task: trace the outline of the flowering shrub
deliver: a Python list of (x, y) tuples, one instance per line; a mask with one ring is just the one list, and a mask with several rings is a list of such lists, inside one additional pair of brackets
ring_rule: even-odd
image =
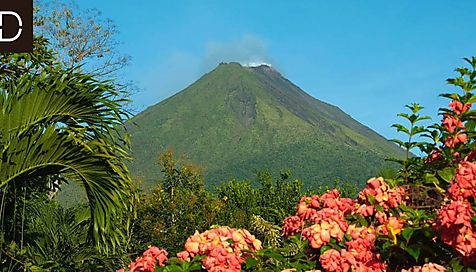
[[(339, 191), (335, 189), (320, 196), (316, 195), (310, 197), (304, 196), (299, 203), (296, 215), (286, 218), (283, 227), (283, 235), (288, 236), (300, 233), (304, 239), (309, 240), (309, 245), (312, 250), (319, 250), (313, 253), (320, 256), (319, 261), (325, 271), (384, 271), (386, 267), (379, 254), (375, 249), (376, 231), (379, 227), (382, 233), (388, 234), (390, 229), (394, 236), (404, 225), (389, 212), (390, 208), (395, 208), (402, 203), (403, 190), (399, 188), (392, 188), (381, 178), (372, 178), (367, 183), (367, 187), (360, 192), (356, 200), (339, 197)], [(367, 220), (378, 222), (378, 227), (368, 226)], [(364, 224), (358, 223), (357, 217), (365, 222)]]
[[(208, 271), (216, 271), (214, 272), (225, 271), (232, 272), (241, 270), (241, 266), (245, 261), (246, 257), (251, 256), (251, 253), (262, 248), (261, 241), (257, 239), (246, 230), (242, 229), (236, 229), (225, 226), (211, 229), (202, 233), (197, 232), (186, 240), (185, 247), (185, 251), (179, 252), (177, 255), (179, 262), (190, 262), (195, 256), (205, 256), (202, 258), (202, 266)], [(150, 247), (143, 255), (130, 265), (130, 272), (135, 271), (155, 271), (156, 265), (156, 259), (159, 266), (163, 266), (165, 260), (166, 261), (167, 252), (156, 247)]]
[[(129, 266), (129, 272), (154, 272), (157, 265), (160, 266), (164, 266), (164, 262), (168, 260), (167, 256), (168, 254), (166, 250), (158, 248), (159, 247), (152, 246), (144, 252), (142, 256), (137, 258), (135, 262), (131, 263)], [(120, 269), (116, 272), (124, 272), (124, 269)]]
[(402, 270), (402, 272), (441, 272), (448, 271), (443, 266), (436, 264), (432, 263), (428, 263), (421, 266), (415, 266), (407, 270), (405, 269)]
[[(285, 218), (281, 229), (283, 246), (279, 248), (274, 247), (262, 248), (261, 242), (246, 230), (221, 227), (192, 235), (185, 243), (185, 251), (178, 253), (178, 263), (192, 263), (200, 257), (201, 267), (165, 271), (196, 271), (202, 269), (209, 271), (250, 271), (254, 270), (277, 271), (391, 271), (417, 272), (424, 271), (475, 271), (476, 259), (476, 111), (471, 108), (476, 99), (472, 92), (476, 87), (476, 58), (467, 59), (472, 68), (460, 68), (456, 70), (460, 75), (448, 82), (463, 89), (463, 94), (442, 94), (451, 99), (447, 109), (441, 109), (442, 122), (426, 128), (416, 123), (429, 118), (417, 114), (422, 108), (417, 104), (410, 105), (411, 114), (399, 114), (410, 122), (410, 128), (399, 125), (394, 126), (409, 136), (408, 142), (394, 141), (407, 150), (405, 160), (394, 160), (403, 166), (397, 177), (385, 179), (381, 177), (371, 178), (355, 199), (341, 197), (338, 189), (331, 190), (321, 195), (303, 196), (298, 203), (295, 214)], [(167, 252), (151, 248), (129, 266), (130, 271), (151, 271), (157, 264), (161, 267), (167, 260)], [(411, 155), (412, 148), (419, 148), (426, 156), (420, 157)], [(416, 142), (417, 136), (426, 136), (430, 141)]]
[(219, 227), (200, 233), (196, 232), (194, 235), (188, 238), (185, 244), (185, 251), (178, 253), (178, 257), (188, 261), (196, 255), (202, 255), (206, 256), (203, 260), (203, 264), (207, 271), (241, 271), (241, 264), (244, 263), (246, 257), (250, 255), (247, 251), (255, 251), (261, 249), (261, 241), (257, 239), (246, 230), (226, 227)]

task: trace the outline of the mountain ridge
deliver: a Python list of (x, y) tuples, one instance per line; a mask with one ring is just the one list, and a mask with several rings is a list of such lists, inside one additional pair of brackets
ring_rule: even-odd
[[(388, 164), (381, 162), (386, 157), (402, 156), (403, 152), (395, 145), (369, 128), (361, 124), (337, 107), (319, 100), (308, 94), (283, 76), (274, 68), (267, 66), (244, 67), (237, 63), (222, 63), (183, 90), (136, 115), (132, 120), (139, 127), (128, 125), (133, 145), (133, 155), (136, 160), (131, 166), (132, 175), (144, 177), (147, 184), (152, 184), (161, 174), (155, 163), (157, 154), (170, 147), (179, 153), (188, 155), (191, 162), (203, 167), (205, 179), (210, 186), (233, 178), (246, 179), (252, 178), (254, 171), (269, 168), (275, 171), (290, 168), (310, 186), (323, 181), (327, 183), (336, 178), (360, 182), (374, 172)], [(347, 171), (339, 164), (352, 165)]]

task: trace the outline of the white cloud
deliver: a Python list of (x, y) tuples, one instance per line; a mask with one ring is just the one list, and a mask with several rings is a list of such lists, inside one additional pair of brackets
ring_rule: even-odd
[(189, 51), (184, 51), (178, 50), (170, 52), (159, 59), (157, 57), (149, 60), (150, 66), (143, 67), (139, 68), (141, 72), (134, 80), (141, 82), (140, 86), (142, 91), (134, 96), (136, 107), (140, 109), (159, 102), (164, 99), (180, 91), (192, 83), (205, 73), (213, 69), (221, 62), (238, 62), (245, 66), (257, 66), (264, 65), (271, 66), (272, 62), (267, 53), (267, 46), (265, 41), (253, 35), (246, 35), (239, 38), (226, 41), (212, 41), (204, 45), (204, 50), (202, 54), (192, 53)]
[(206, 46), (206, 52), (203, 61), (203, 70), (208, 71), (212, 69), (221, 62), (238, 62), (243, 65), (256, 66), (263, 64), (270, 66), (272, 62), (267, 53), (267, 45), (265, 41), (253, 35), (246, 35), (241, 38), (227, 41), (217, 41), (209, 42)]

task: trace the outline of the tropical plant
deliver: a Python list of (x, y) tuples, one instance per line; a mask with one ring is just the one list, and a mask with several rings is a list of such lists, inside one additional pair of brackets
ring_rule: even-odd
[[(127, 135), (124, 139), (123, 123), (129, 114), (120, 107), (125, 102), (120, 97), (121, 91), (114, 89), (110, 83), (97, 81), (93, 75), (79, 73), (72, 70), (65, 70), (55, 63), (44, 39), (38, 38), (35, 42), (35, 48), (32, 54), (1, 54), (2, 68), (0, 75), (0, 152), (2, 159), (0, 163), (0, 188), (1, 192), (0, 221), (5, 242), (15, 241), (21, 245), (25, 228), (24, 219), (26, 202), (36, 194), (42, 194), (58, 188), (62, 183), (76, 182), (83, 187), (87, 197), (90, 210), (89, 236), (97, 248), (104, 252), (114, 251), (126, 240), (129, 218), (131, 214), (134, 198), (131, 189), (131, 180), (125, 160), (129, 159)], [(19, 225), (21, 227), (5, 228)]]
[(68, 209), (64, 209), (54, 201), (48, 201), (35, 203), (27, 208), (28, 220), (28, 228), (25, 234), (25, 243), (27, 250), (27, 262), (30, 266), (29, 269), (36, 267), (46, 270), (77, 271), (95, 271), (103, 270), (113, 271), (121, 260), (119, 255), (109, 255), (101, 254), (94, 245), (89, 242), (88, 233), (85, 231), (90, 223), (90, 214), (87, 206), (83, 205)]

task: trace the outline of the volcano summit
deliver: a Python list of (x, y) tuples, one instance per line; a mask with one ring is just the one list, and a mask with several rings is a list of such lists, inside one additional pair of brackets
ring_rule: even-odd
[(157, 155), (168, 148), (172, 148), (176, 154), (184, 154), (190, 162), (202, 168), (205, 180), (209, 186), (233, 179), (244, 179), (253, 178), (257, 170), (269, 169), (276, 173), (283, 169), (292, 169), (294, 177), (301, 178), (306, 185), (315, 185), (332, 182), (338, 179), (362, 183), (389, 164), (383, 161), (385, 157), (403, 157), (403, 151), (394, 144), (367, 127), (358, 122), (337, 107), (314, 98), (285, 78), (272, 67), (265, 65), (245, 67), (237, 63), (223, 63), (202, 77), (187, 88), (138, 114), (128, 126), (132, 141), (134, 161), (131, 166), (132, 176), (141, 176), (147, 187), (159, 178), (160, 170), (157, 164)]

